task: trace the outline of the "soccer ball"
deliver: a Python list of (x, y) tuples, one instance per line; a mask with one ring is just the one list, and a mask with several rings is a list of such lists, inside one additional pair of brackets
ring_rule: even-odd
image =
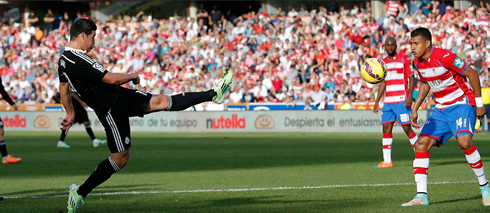
[(372, 84), (376, 84), (380, 82), (385, 78), (387, 73), (387, 69), (383, 60), (375, 58), (369, 58), (362, 64), (361, 69), (361, 75), (365, 81)]

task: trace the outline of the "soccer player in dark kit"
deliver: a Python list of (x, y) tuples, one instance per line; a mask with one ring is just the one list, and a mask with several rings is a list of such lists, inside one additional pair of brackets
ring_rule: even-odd
[(82, 185), (71, 184), (69, 192), (68, 205), (68, 212), (76, 212), (84, 202), (85, 197), (96, 187), (106, 181), (115, 173), (124, 167), (128, 162), (131, 143), (129, 117), (136, 116), (142, 117), (146, 114), (163, 110), (172, 111), (181, 111), (200, 103), (210, 101), (220, 103), (227, 89), (231, 83), (233, 74), (229, 72), (210, 90), (202, 92), (192, 92), (173, 95), (152, 94), (137, 90), (124, 88), (120, 86), (131, 81), (135, 84), (139, 84), (139, 76), (135, 73), (126, 74), (109, 72), (91, 58), (87, 54), (93, 47), (95, 43), (95, 32), (97, 28), (96, 24), (91, 19), (79, 19), (73, 23), (70, 29), (70, 41), (64, 52), (59, 59), (60, 92), (62, 102), (67, 114), (61, 124), (61, 129), (67, 131), (76, 119), (70, 92), (70, 86), (85, 103), (93, 109), (104, 127), (106, 132), (107, 142), (111, 155), (100, 163)]

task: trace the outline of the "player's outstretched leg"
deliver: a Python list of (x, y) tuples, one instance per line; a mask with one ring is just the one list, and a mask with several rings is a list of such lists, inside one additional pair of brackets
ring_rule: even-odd
[(60, 138), (57, 144), (57, 147), (60, 148), (70, 148), (70, 146), (64, 142), (64, 140), (66, 136), (66, 131), (62, 130), (61, 129), (61, 133)]
[(212, 89), (207, 91), (201, 92), (192, 92), (184, 93), (173, 95), (152, 95), (149, 105), (143, 111), (144, 114), (152, 113), (164, 110), (169, 111), (181, 111), (193, 106), (204, 102), (213, 101), (216, 103), (220, 103), (226, 93), (227, 89), (232, 82), (233, 72), (228, 72)]

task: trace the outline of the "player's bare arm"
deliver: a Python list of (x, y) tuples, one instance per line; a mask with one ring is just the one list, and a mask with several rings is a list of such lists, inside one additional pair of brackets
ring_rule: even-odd
[(373, 111), (376, 115), (378, 112), (378, 110), (379, 102), (384, 95), (386, 87), (386, 83), (385, 80), (382, 80), (379, 85), (378, 91), (378, 95), (376, 99), (375, 103), (373, 107)]
[(405, 106), (407, 109), (411, 107), (412, 107), (413, 100), (412, 99), (414, 89), (415, 85), (415, 80), (414, 75), (411, 75), (409, 78), (409, 85), (408, 92), (408, 96), (405, 102)]
[(470, 82), (470, 84), (473, 90), (474, 96), (475, 94), (476, 107), (475, 112), (476, 110), (476, 115), (481, 121), (482, 117), (486, 114), (486, 112), (481, 95), (481, 88), (478, 73), (472, 68), (468, 66), (467, 70), (461, 75), (468, 78)]
[(422, 82), (422, 84), (419, 90), (418, 96), (414, 105), (412, 109), (411, 122), (413, 127), (417, 129), (418, 129), (422, 126), (421, 125), (417, 123), (418, 115), (417, 111), (425, 99), (428, 94), (430, 90), (430, 86), (428, 83), (424, 82)]
[(67, 132), (73, 123), (75, 118), (75, 114), (74, 109), (72, 103), (72, 98), (69, 83), (60, 83), (59, 89), (61, 98), (61, 101), (65, 110), (67, 114), (65, 118), (63, 120), (61, 124), (61, 130), (65, 130)]
[(135, 84), (139, 84), (140, 78), (139, 80), (139, 76), (135, 73), (126, 74), (118, 73), (112, 73), (108, 72), (102, 79), (102, 81), (108, 84), (119, 85), (121, 85), (131, 81)]

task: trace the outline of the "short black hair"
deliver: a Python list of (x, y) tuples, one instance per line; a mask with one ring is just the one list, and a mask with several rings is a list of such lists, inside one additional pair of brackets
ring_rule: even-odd
[(421, 36), (423, 39), (431, 41), (430, 42), (432, 46), (432, 36), (430, 31), (426, 28), (421, 27), (416, 29), (411, 32), (411, 36), (412, 38), (417, 36)]
[(76, 39), (81, 33), (85, 33), (87, 35), (91, 34), (94, 31), (96, 31), (97, 27), (94, 21), (90, 19), (78, 19), (77, 21), (73, 22), (72, 26), (70, 28), (70, 40)]

